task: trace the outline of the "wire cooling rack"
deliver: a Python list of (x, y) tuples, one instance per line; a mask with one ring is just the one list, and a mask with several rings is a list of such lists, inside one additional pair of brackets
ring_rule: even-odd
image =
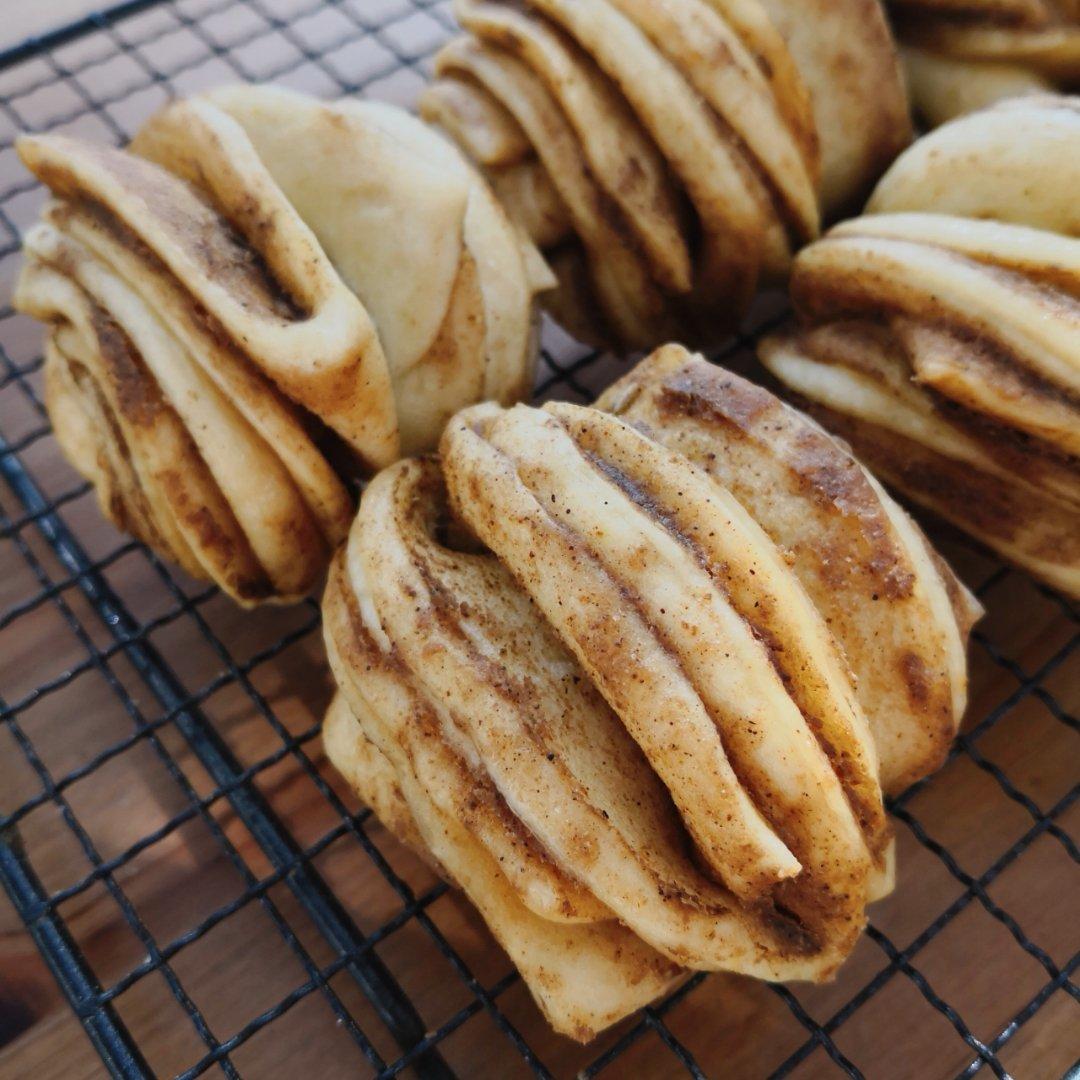
[[(891, 803), (900, 846), (900, 882), (834, 985), (784, 988), (727, 977), (699, 977), (584, 1049), (550, 1034), (509, 964), (471, 911), (366, 815), (323, 762), (317, 722), (329, 695), (315, 603), (246, 615), (104, 525), (88, 488), (60, 458), (42, 405), (40, 331), (9, 308), (20, 231), (32, 220), (43, 196), (16, 163), (15, 132), (57, 130), (121, 142), (166, 98), (236, 79), (279, 82), (326, 97), (360, 93), (410, 105), (423, 81), (432, 52), (453, 28), (446, 4), (411, 0), (134, 0), (0, 55), (0, 527), (4, 540), (0, 592), (0, 876), (12, 908), (0, 908), (1, 955), (32, 956), (28, 934), (65, 998), (52, 1001), (47, 1037), (33, 1025), (33, 995), (0, 976), (0, 1026), (12, 1040), (0, 1054), (0, 1074), (26, 1075), (30, 1061), (101, 1061), (113, 1075), (341, 1075), (822, 1076), (1063, 1076), (1080, 1058), (1077, 808), (1077, 612), (1058, 597), (962, 548), (948, 551), (990, 610), (973, 646), (972, 703), (964, 733), (944, 770)], [(622, 367), (582, 349), (548, 326), (537, 393), (587, 399)], [(721, 355), (742, 365), (764, 315)]]

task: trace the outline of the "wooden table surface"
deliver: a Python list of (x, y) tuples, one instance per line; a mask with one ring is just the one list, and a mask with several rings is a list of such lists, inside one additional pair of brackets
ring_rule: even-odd
[[(975, 1054), (931, 1000), (944, 999), (977, 1040), (992, 1040), (1080, 950), (1080, 872), (1074, 859), (1080, 808), (1062, 804), (1077, 783), (1080, 741), (1073, 718), (1080, 703), (1078, 652), (1027, 693), (1021, 687), (1074, 638), (1077, 624), (1020, 574), (1010, 572), (989, 591), (981, 644), (973, 646), (968, 731), (993, 712), (1000, 719), (908, 802), (898, 819), (899, 881), (896, 893), (873, 909), (872, 922), (884, 939), (864, 938), (834, 984), (792, 987), (793, 1002), (751, 981), (713, 976), (666, 1013), (666, 1022), (708, 1075), (745, 1079), (765, 1076), (808, 1038), (792, 1006), (825, 1023), (854, 998), (860, 1003), (832, 1033), (836, 1050), (874, 1080), (944, 1078), (961, 1071)], [(159, 945), (175, 941), (271, 868), (227, 801), (220, 798), (131, 857), (124, 853), (190, 806), (189, 797), (161, 763), (170, 755), (198, 798), (214, 786), (173, 725), (160, 728), (161, 753), (144, 738), (65, 789), (64, 797), (102, 859), (121, 859), (110, 882), (92, 878), (58, 907), (102, 986), (112, 987), (145, 959), (148, 946), (129, 930), (116, 898), (129, 902)], [(310, 771), (352, 809), (356, 802), (325, 763), (314, 728), (330, 693), (322, 647), (308, 607), (242, 613), (218, 595), (195, 604), (198, 617), (240, 665), (294, 630), (298, 640), (249, 672), (250, 685), (282, 724), (275, 732), (247, 687), (230, 674), (190, 612), (177, 614), (165, 582), (139, 549), (111, 562), (106, 577), (138, 619), (162, 621), (150, 637), (246, 767), (279, 756), (257, 772), (256, 785), (301, 845), (317, 844), (342, 822)], [(131, 734), (133, 721), (116, 694), (120, 686), (144, 720), (162, 712), (123, 655), (67, 678), (89, 655), (74, 626), (101, 650), (109, 635), (74, 587), (58, 590), (68, 614), (50, 598), (7, 622), (3, 615), (66, 575), (32, 525), (0, 546), (0, 693), (6, 703), (26, 702), (15, 718), (53, 777), (62, 777)], [(169, 966), (217, 1038), (226, 1039), (307, 980), (303, 968), (274, 925), (275, 913), (291, 927), (317, 965), (335, 957), (283, 883), (249, 902), (170, 958)], [(99, 1060), (5, 896), (0, 892), (0, 1077), (74, 1080), (103, 1074)], [(245, 1077), (352, 1076), (370, 1071), (319, 990), (239, 1046), (231, 1060)], [(191, 1067), (206, 1049), (159, 970), (117, 995), (115, 1007), (160, 1076)], [(377, 950), (433, 1030), (472, 998), (415, 918), (382, 940)], [(1080, 1005), (1060, 990), (1004, 1045), (999, 1059), (1015, 1077), (1056, 1078), (1080, 1058)], [(313, 862), (365, 933), (399, 914), (403, 902), (350, 834), (329, 843)], [(35, 871), (50, 892), (86, 882), (91, 867), (55, 801), (47, 800), (19, 823)], [(517, 1054), (482, 1009), (443, 1042), (443, 1055), (463, 1076), (500, 1078), (527, 1074)], [(558, 1076), (572, 1076), (628, 1028), (629, 1022), (585, 1049), (551, 1035), (519, 982), (498, 998), (506, 1015)], [(484, 986), (493, 986), (510, 968), (466, 902), (447, 893), (426, 910)], [(9, 726), (0, 724), (0, 810), (9, 812), (42, 790)], [(685, 1074), (656, 1032), (646, 1032), (605, 1076), (653, 1078)], [(61, 515), (97, 559), (125, 542), (102, 521), (89, 495), (66, 502)], [(38, 483), (54, 498), (78, 483), (50, 436), (34, 440), (22, 456)], [(393, 871), (419, 896), (434, 884), (431, 874), (375, 824), (365, 831)], [(41, 424), (22, 385), (0, 383), (0, 431), (13, 442)], [(388, 1061), (397, 1056), (389, 1037), (349, 977), (339, 973), (330, 984)], [(1, 317), (0, 342), (16, 364), (32, 359), (40, 331), (23, 318)], [(994, 563), (952, 543), (945, 550), (970, 583), (992, 574)], [(794, 1071), (798, 1078), (841, 1075), (820, 1045)], [(0, 25), (19, 36), (45, 14), (22, 5)], [(12, 493), (0, 483), (0, 509), (12, 519), (23, 513)], [(6, 303), (15, 263), (0, 263), (0, 303)], [(304, 736), (298, 753), (283, 751), (282, 732)], [(34, 700), (34, 688), (52, 679), (59, 688)], [(17, 223), (31, 220), (33, 204), (19, 202)], [(212, 833), (218, 828), (236, 852), (232, 859)], [(189, 596), (201, 587), (176, 577)], [(39, 372), (27, 384), (40, 394)]]

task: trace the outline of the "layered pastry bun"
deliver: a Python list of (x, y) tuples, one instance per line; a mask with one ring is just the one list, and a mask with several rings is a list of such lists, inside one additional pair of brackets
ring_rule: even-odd
[(938, 766), (956, 729), (966, 697), (965, 642), (979, 607), (902, 511), (838, 441), (771, 394), (672, 345), (647, 359), (592, 406), (471, 406), (449, 422), (438, 455), (404, 460), (381, 472), (366, 489), (347, 543), (334, 557), (323, 604), (325, 643), (340, 693), (326, 718), (325, 745), (331, 761), (389, 829), (470, 896), (556, 1030), (584, 1040), (665, 991), (692, 970), (726, 970), (773, 980), (826, 980), (854, 947), (871, 901), (893, 888), (892, 842), (882, 797)]
[(878, 0), (528, 0), (456, 0), (453, 10), (467, 34), (447, 44), (435, 59), (436, 78), (421, 100), (421, 115), (446, 129), (482, 168), (513, 219), (524, 227), (548, 257), (560, 284), (545, 300), (553, 315), (582, 340), (618, 348), (649, 348), (671, 339), (710, 345), (735, 327), (759, 286), (784, 280), (794, 251), (818, 235), (821, 221), (860, 204), (875, 180), (910, 138), (908, 108), (896, 51)]
[(1080, 598), (1080, 206), (1080, 99), (1073, 97), (1020, 98), (948, 123), (916, 143), (884, 176), (863, 217), (841, 224), (798, 256), (790, 285), (797, 327), (763, 341), (759, 351), (764, 365), (827, 427), (849, 441), (860, 459), (905, 496), (1069, 597)]
[(149, 120), (125, 151), (58, 135), (23, 136), (17, 146), (25, 166), (50, 189), (52, 199), (24, 241), (25, 262), (15, 295), (16, 308), (47, 323), (45, 372), (48, 408), (57, 437), (71, 462), (95, 485), (101, 507), (112, 520), (197, 578), (213, 581), (242, 604), (296, 598), (313, 588), (346, 532), (355, 504), (345, 482), (435, 444), (448, 416), (474, 400), (516, 401), (530, 390), (536, 351), (535, 294), (551, 280), (536, 250), (509, 221), (481, 178), (450, 143), (401, 110), (368, 102), (325, 103), (271, 87), (235, 86), (167, 106)]
[(913, 108), (921, 120), (932, 127), (961, 115), (1022, 94), (1080, 90), (1080, 4), (1075, 0), (889, 0), (888, 6), (900, 41)]

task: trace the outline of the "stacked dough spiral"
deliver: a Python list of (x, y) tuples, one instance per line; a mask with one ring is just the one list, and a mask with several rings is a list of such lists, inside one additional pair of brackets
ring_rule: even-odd
[(1080, 187), (1080, 99), (1025, 97), (947, 124), (913, 146), (886, 175), (868, 206), (868, 215), (839, 226), (798, 257), (791, 292), (803, 329), (764, 342), (762, 361), (832, 429), (851, 442), (860, 458), (904, 493), (1059, 590), (1080, 598), (1080, 239), (1076, 194)]
[(197, 577), (212, 580), (242, 603), (301, 596), (316, 583), (347, 529), (353, 503), (341, 477), (384, 466), (405, 452), (431, 447), (451, 413), (477, 399), (516, 400), (529, 390), (535, 353), (533, 298), (546, 270), (460, 154), (422, 124), (390, 107), (364, 103), (325, 104), (273, 88), (234, 87), (166, 107), (149, 121), (126, 152), (60, 136), (23, 137), (18, 144), (23, 161), (55, 196), (25, 240), (26, 260), (15, 298), (17, 308), (47, 322), (46, 377), (49, 410), (59, 441), (74, 464), (95, 484), (102, 509), (114, 520)]
[(758, 285), (784, 278), (793, 251), (818, 234), (821, 214), (831, 215), (859, 198), (910, 136), (907, 106), (892, 40), (877, 0), (532, 0), (456, 0), (455, 13), (469, 34), (448, 44), (436, 59), (437, 79), (421, 102), (425, 117), (444, 126), (483, 168), (514, 219), (522, 223), (548, 256), (561, 285), (550, 301), (555, 316), (586, 341), (647, 348), (666, 340), (711, 343), (737, 323)]
[[(325, 642), (341, 693), (326, 719), (327, 754), (390, 829), (433, 860), (477, 905), (556, 1029), (583, 1040), (659, 994), (689, 969), (730, 970), (772, 979), (823, 979), (848, 955), (864, 923), (866, 903), (891, 888), (891, 846), (882, 804), (879, 762), (893, 785), (935, 766), (959, 717), (965, 695), (964, 639), (977, 607), (907, 518), (839, 444), (773, 396), (672, 346), (646, 361), (591, 408), (475, 406), (450, 421), (438, 458), (404, 460), (379, 474), (367, 489), (347, 543), (333, 560), (324, 605)], [(872, 647), (883, 677), (857, 692), (848, 662), (865, 667)], [(897, 628), (883, 639), (877, 605), (898, 613)], [(816, 557), (786, 554), (783, 544), (815, 543)], [(740, 502), (724, 483), (731, 478), (757, 496)]]
[(889, 0), (900, 39), (905, 43), (904, 56), (913, 107), (931, 126), (1010, 97), (1031, 92), (1080, 89), (1080, 4), (1075, 0)]

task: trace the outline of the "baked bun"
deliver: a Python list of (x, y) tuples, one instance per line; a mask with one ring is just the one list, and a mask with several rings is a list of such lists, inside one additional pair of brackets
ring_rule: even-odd
[(900, 40), (904, 43), (903, 55), (913, 107), (919, 116), (932, 126), (1007, 98), (1035, 92), (1080, 89), (1080, 5), (1074, 0), (890, 0), (889, 4)]
[(849, 441), (862, 461), (906, 495), (1060, 591), (1080, 598), (1080, 224), (1075, 193), (1080, 183), (1080, 102), (1075, 98), (1021, 98), (946, 124), (913, 146), (883, 178), (863, 217), (840, 225), (798, 257), (792, 280), (792, 296), (801, 328), (765, 341), (760, 350), (763, 363), (829, 427)]
[(591, 342), (643, 348), (673, 338), (712, 343), (736, 324), (759, 284), (783, 280), (793, 251), (818, 234), (821, 219), (858, 200), (910, 136), (907, 106), (894, 48), (878, 0), (748, 0), (676, 0), (658, 5), (644, 0), (457, 0), (454, 11), (469, 35), (450, 42), (436, 57), (437, 78), (421, 101), (421, 114), (449, 131), (484, 170), (514, 219), (524, 226), (549, 257), (560, 283), (548, 306), (571, 331)]
[(94, 483), (106, 514), (197, 577), (212, 580), (241, 603), (296, 598), (316, 584), (348, 525), (353, 503), (341, 477), (374, 472), (407, 451), (433, 446), (449, 414), (476, 399), (516, 400), (530, 388), (535, 352), (533, 294), (547, 272), (460, 154), (414, 119), (385, 105), (321, 104), (292, 92), (239, 86), (168, 106), (149, 120), (126, 152), (59, 136), (22, 137), (21, 159), (55, 196), (25, 240), (26, 262), (14, 297), (18, 309), (47, 322), (46, 379), (49, 409), (59, 441), (75, 465)]
[[(492, 929), (514, 958), (540, 924), (591, 951), (626, 933), (636, 944), (608, 974), (623, 985), (623, 997), (600, 996), (605, 1011), (584, 1014), (572, 980), (537, 968), (529, 951), (521, 973), (557, 1030), (587, 1038), (690, 969), (731, 971), (772, 979), (827, 979), (854, 946), (870, 901), (892, 889), (891, 838), (882, 803), (882, 766), (894, 788), (937, 766), (953, 733), (965, 696), (964, 643), (978, 608), (906, 517), (835, 440), (775, 398), (675, 346), (644, 362), (591, 408), (552, 403), (540, 408), (474, 405), (449, 422), (437, 457), (404, 460), (379, 474), (366, 489), (347, 544), (334, 558), (324, 601), (326, 646), (344, 702), (331, 710), (328, 754), (393, 832), (431, 855), (488, 916), (489, 893), (514, 898), (498, 909)], [(899, 626), (886, 652), (874, 641), (889, 617), (867, 609), (874, 589)], [(875, 646), (880, 676), (857, 691), (850, 664), (869, 669)], [(473, 883), (458, 867), (479, 861), (495, 873)], [(797, 559), (788, 544), (818, 544), (821, 557)], [(387, 804), (393, 776), (401, 799)]]

